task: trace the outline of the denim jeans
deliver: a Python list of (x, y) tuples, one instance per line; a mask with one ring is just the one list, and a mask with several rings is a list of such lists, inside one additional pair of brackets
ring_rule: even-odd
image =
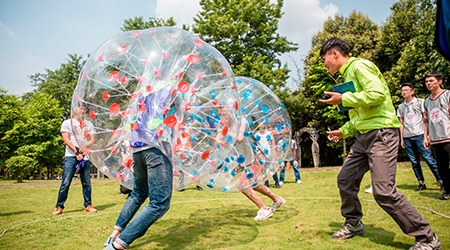
[(424, 134), (408, 138), (403, 138), (407, 155), (411, 162), (414, 173), (418, 181), (421, 183), (425, 182), (420, 162), (420, 154), (423, 158), (432, 172), (435, 177), (437, 182), (441, 181), (439, 174), (437, 165), (435, 160), (433, 157), (431, 149), (427, 149), (423, 146)]
[[(300, 172), (296, 163), (294, 166), (294, 161), (289, 161), (291, 165), (294, 170), (295, 179), (296, 181), (301, 180)], [(280, 169), (280, 182), (284, 182), (285, 178), (285, 167), (288, 161), (285, 161), (283, 166)]]
[[(169, 210), (172, 193), (173, 183), (173, 173), (172, 164), (165, 154), (156, 148), (150, 148), (139, 152), (133, 153), (133, 158), (134, 164), (133, 168), (134, 172), (134, 185), (133, 190), (125, 203), (117, 220), (114, 229), (122, 232), (115, 241), (126, 248), (136, 239), (144, 235), (150, 226), (165, 214)], [(132, 221), (131, 220), (148, 197), (150, 199), (149, 203), (138, 213)]]
[[(272, 176), (273, 179), (275, 183), (275, 185), (279, 185), (279, 181), (278, 176), (276, 171)], [(269, 179), (266, 179), (265, 181), (265, 185), (268, 186), (269, 186)]]
[[(64, 204), (67, 200), (68, 194), (72, 180), (76, 171), (76, 167), (77, 161), (75, 156), (71, 157), (64, 157), (63, 170), (62, 181), (60, 187), (58, 195), (58, 199), (56, 205), (56, 207), (64, 208)], [(86, 207), (92, 203), (91, 198), (92, 188), (91, 190), (90, 171), (91, 162), (87, 161), (84, 167), (82, 167), (79, 171), (82, 187), (83, 196), (84, 200), (84, 207)]]

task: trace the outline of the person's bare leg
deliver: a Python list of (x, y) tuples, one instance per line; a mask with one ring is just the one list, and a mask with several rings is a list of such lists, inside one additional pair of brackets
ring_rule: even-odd
[(259, 184), (252, 189), (272, 199), (272, 201), (277, 202), (280, 198), (279, 196), (272, 192), (269, 188), (264, 185)]
[(256, 192), (251, 188), (249, 187), (242, 191), (242, 193), (256, 205), (258, 206), (258, 208), (268, 209), (268, 208), (263, 202)]

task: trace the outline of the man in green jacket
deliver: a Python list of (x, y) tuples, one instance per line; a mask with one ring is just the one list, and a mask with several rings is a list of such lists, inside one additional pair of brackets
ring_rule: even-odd
[(325, 104), (336, 105), (341, 104), (345, 107), (351, 107), (349, 114), (350, 120), (337, 130), (327, 132), (329, 140), (336, 142), (353, 134), (356, 138), (338, 176), (338, 186), (341, 198), (341, 213), (346, 218), (342, 228), (331, 236), (336, 239), (347, 239), (364, 233), (365, 229), (361, 220), (363, 215), (361, 204), (358, 197), (361, 181), (366, 172), (370, 170), (374, 198), (381, 208), (389, 214), (406, 234), (415, 237), (417, 243), (409, 249), (442, 249), (442, 246), (436, 234), (432, 232), (429, 222), (418, 213), (402, 193), (397, 191), (395, 184), (396, 169), (399, 141), (399, 130), (400, 124), (390, 96), (389, 90), (384, 78), (379, 70), (372, 62), (359, 58), (349, 57), (350, 47), (346, 42), (338, 38), (334, 37), (325, 42), (321, 48), (320, 55), (324, 61), (324, 65), (331, 75), (339, 71), (346, 81), (353, 81), (356, 91), (343, 93), (331, 92), (325, 92), (330, 98), (319, 100)]

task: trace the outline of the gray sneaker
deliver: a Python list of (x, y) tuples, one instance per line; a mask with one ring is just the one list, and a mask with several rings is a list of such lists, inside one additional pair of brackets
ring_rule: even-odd
[(432, 240), (428, 242), (416, 242), (412, 247), (411, 245), (410, 250), (442, 250), (443, 248), (439, 239), (435, 233)]
[(254, 219), (256, 221), (261, 221), (265, 220), (269, 218), (273, 215), (272, 210), (270, 208), (266, 209), (261, 208), (258, 212), (257, 215)]
[(273, 211), (277, 210), (280, 207), (286, 203), (286, 200), (284, 199), (280, 196), (277, 202), (273, 202), (270, 208)]
[(355, 227), (349, 223), (345, 223), (340, 230), (339, 230), (332, 235), (332, 238), (342, 240), (348, 239), (353, 237), (357, 235), (362, 235), (365, 231), (365, 229), (363, 224), (360, 220)]

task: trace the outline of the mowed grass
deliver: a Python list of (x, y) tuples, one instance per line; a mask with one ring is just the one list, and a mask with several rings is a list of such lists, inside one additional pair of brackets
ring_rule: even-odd
[[(340, 228), (343, 222), (340, 212), (340, 200), (336, 183), (337, 167), (317, 169), (301, 169), (303, 184), (295, 184), (292, 169), (286, 171), (287, 182), (282, 189), (277, 189), (270, 185), (272, 190), (286, 199), (287, 203), (274, 213), (273, 217), (263, 222), (254, 222), (253, 218), (259, 209), (240, 193), (222, 193), (210, 191), (197, 191), (195, 186), (188, 187), (184, 192), (174, 192), (171, 208), (167, 214), (150, 228), (146, 234), (131, 245), (131, 249), (300, 249), (408, 249), (414, 242), (414, 238), (405, 235), (391, 218), (374, 201), (372, 196), (363, 191), (370, 186), (369, 173), (363, 181), (362, 189), (359, 195), (365, 214), (363, 220), (367, 230), (365, 234), (345, 241), (333, 240), (330, 235)], [(119, 185), (109, 180), (93, 180), (93, 204), (99, 211), (95, 214), (83, 212), (83, 202), (79, 180), (74, 180), (63, 215), (51, 217), (56, 201), (60, 181), (27, 181), (23, 184), (8, 180), (0, 182), (0, 249), (102, 249), (104, 242), (111, 232), (126, 196), (119, 194)], [(397, 187), (431, 224), (432, 228), (439, 236), (445, 249), (450, 248), (450, 201), (438, 200), (439, 188), (427, 166), (423, 167), (428, 189), (419, 193), (413, 191), (417, 185), (412, 169), (406, 162), (398, 166), (397, 177)], [(272, 201), (264, 197), (265, 204), (270, 205)]]

